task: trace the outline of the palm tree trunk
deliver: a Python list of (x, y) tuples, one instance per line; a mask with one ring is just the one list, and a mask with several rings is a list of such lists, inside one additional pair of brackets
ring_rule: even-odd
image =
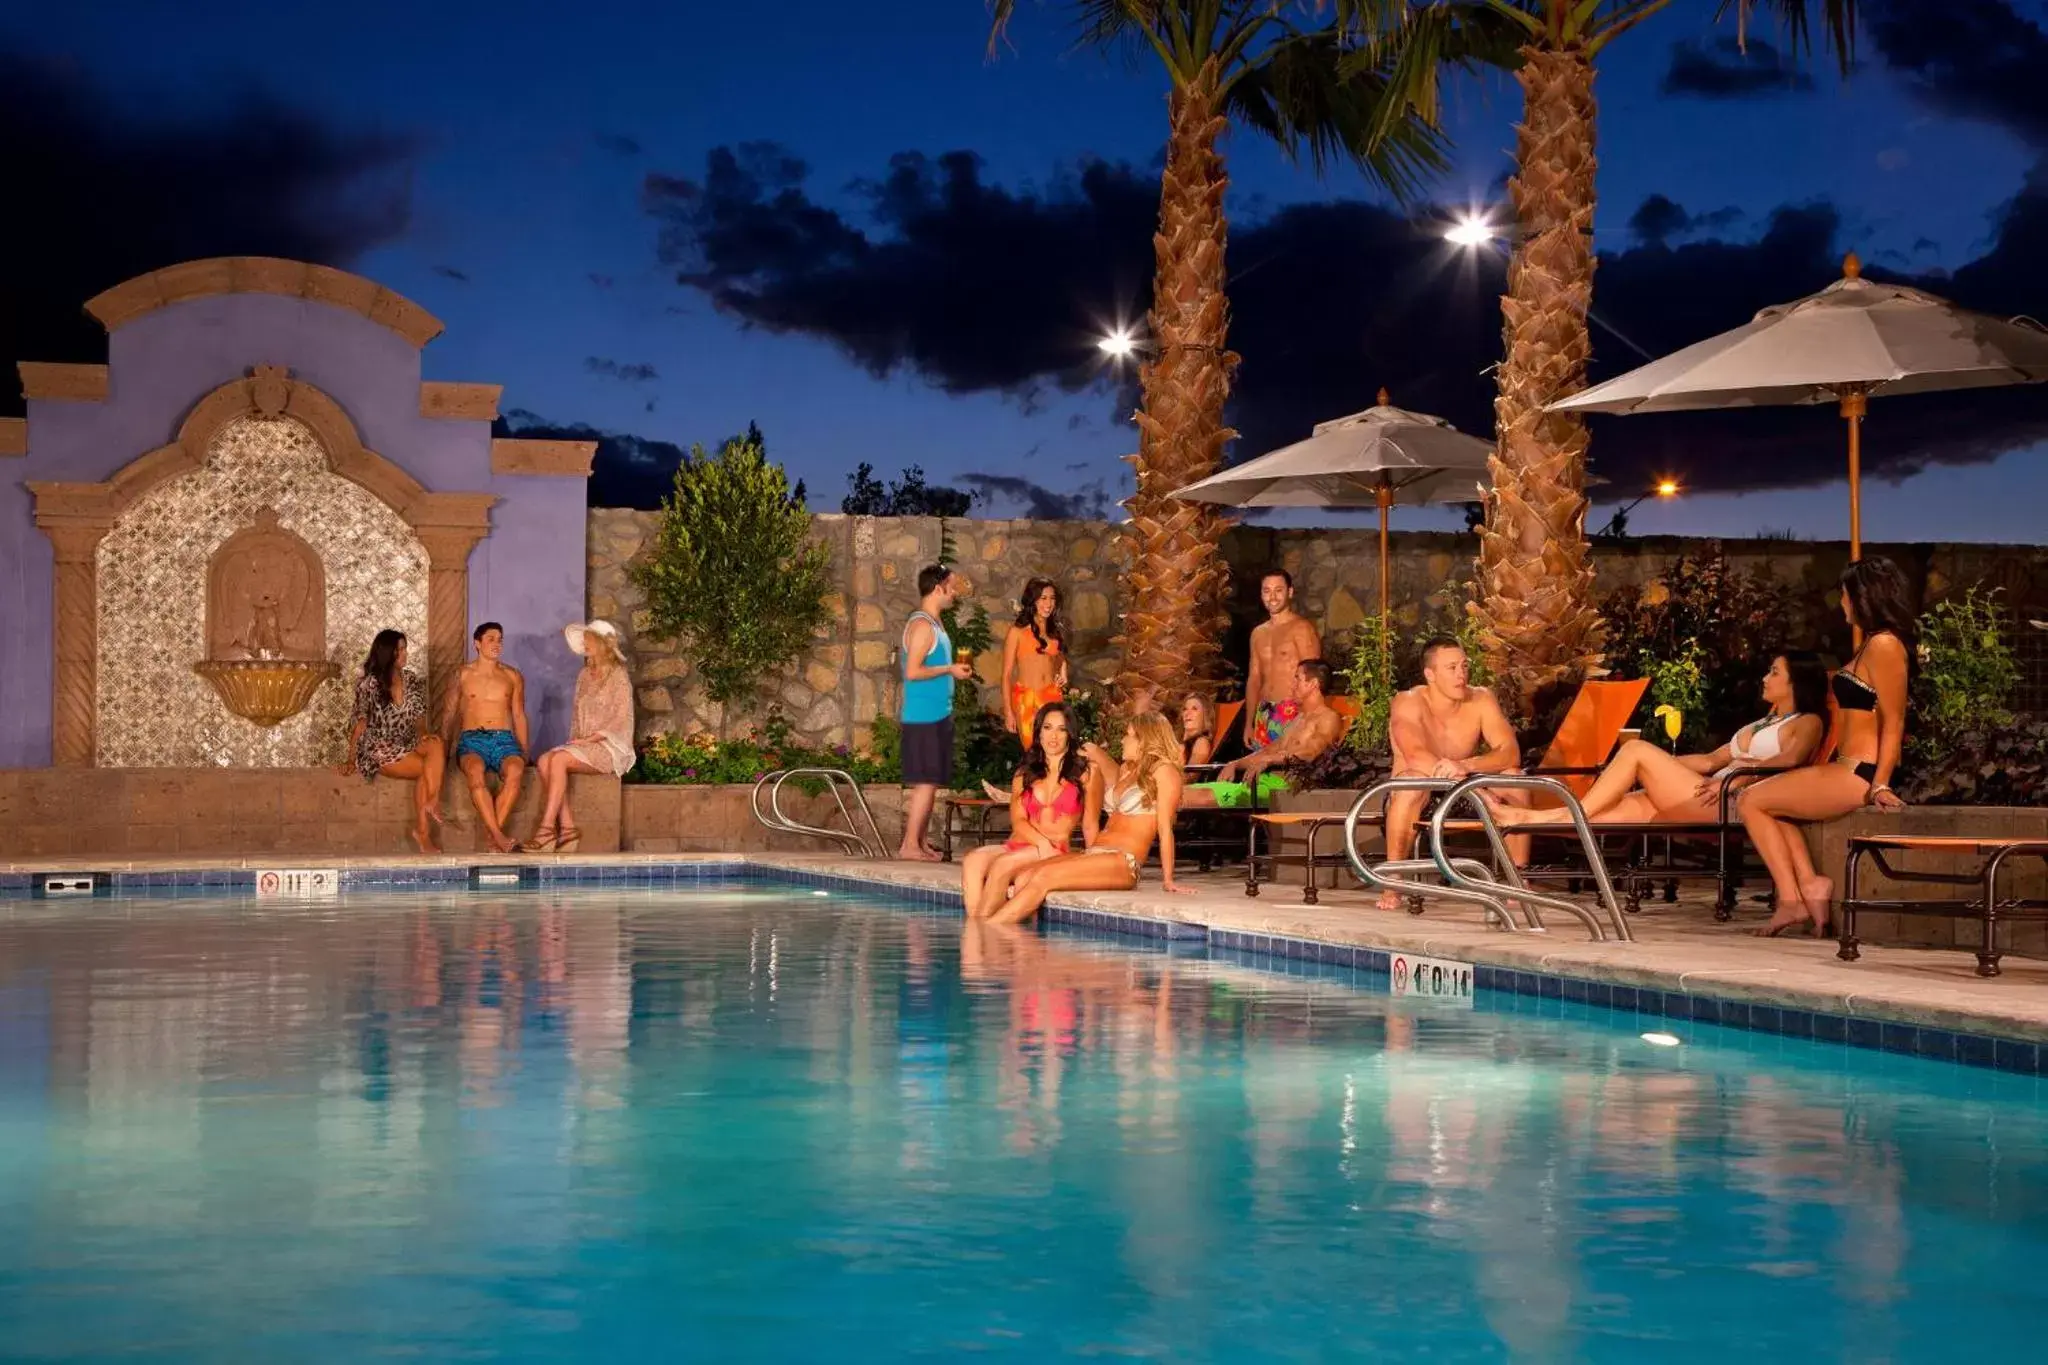
[(1544, 411), (1547, 405), (1584, 388), (1590, 348), (1587, 314), (1592, 293), (1596, 110), (1593, 62), (1582, 51), (1529, 46), (1518, 74), (1526, 104), (1517, 134), (1517, 175), (1509, 182), (1520, 230), (1502, 303), (1505, 349), (1496, 404), (1497, 448), (1490, 464), (1495, 486), (1481, 538), (1479, 601), (1472, 605), (1494, 676), (1517, 714), (1527, 715), (1546, 686), (1575, 681), (1600, 662), (1604, 629), (1593, 600), (1593, 572), (1584, 531), (1587, 434), (1581, 416)]
[(1141, 369), (1143, 404), (1135, 419), (1140, 431), (1135, 494), (1126, 504), (1131, 519), (1119, 539), (1124, 614), (1116, 689), (1126, 700), (1148, 687), (1166, 699), (1211, 676), (1225, 624), (1223, 602), (1228, 573), (1219, 542), (1230, 521), (1208, 505), (1174, 500), (1170, 493), (1217, 470), (1232, 432), (1223, 425), (1225, 404), (1238, 357), (1224, 349), (1228, 323), (1225, 272), (1227, 170), (1216, 144), (1227, 123), (1221, 112), (1218, 69), (1213, 61), (1169, 97), (1171, 129), (1162, 186), (1150, 331), (1155, 356)]

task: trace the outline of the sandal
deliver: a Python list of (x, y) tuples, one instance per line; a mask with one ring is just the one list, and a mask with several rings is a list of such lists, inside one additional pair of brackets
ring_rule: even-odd
[(553, 851), (559, 854), (574, 853), (580, 845), (581, 835), (580, 829), (573, 825), (565, 825), (560, 827)]
[(555, 851), (558, 847), (560, 836), (559, 830), (544, 827), (536, 830), (533, 836), (517, 845), (517, 851), (534, 853)]

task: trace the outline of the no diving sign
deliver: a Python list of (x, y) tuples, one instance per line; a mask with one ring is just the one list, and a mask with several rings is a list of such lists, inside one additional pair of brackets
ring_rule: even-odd
[(1473, 1001), (1473, 968), (1467, 963), (1397, 953), (1392, 955), (1390, 963), (1390, 992), (1393, 997), (1448, 1002), (1471, 1009)]

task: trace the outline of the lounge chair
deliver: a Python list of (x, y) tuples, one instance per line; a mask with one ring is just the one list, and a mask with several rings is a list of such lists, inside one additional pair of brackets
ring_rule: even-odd
[[(2014, 859), (2033, 858), (2048, 866), (2048, 841), (2022, 838), (1997, 839), (1901, 835), (1866, 835), (1849, 837), (1844, 876), (1839, 960), (1854, 962), (1861, 957), (1855, 917), (1860, 912), (1976, 919), (1980, 926), (1976, 974), (1987, 979), (2001, 974), (1997, 929), (2001, 923), (2048, 921), (2048, 900), (2000, 894), (2000, 875)], [(1886, 879), (1900, 883), (1978, 888), (1976, 895), (1957, 899), (1887, 899), (1861, 895), (1861, 867), (1867, 858)], [(1976, 856), (1976, 866), (1965, 873), (1930, 871), (1892, 866), (1886, 854), (1926, 852)]]

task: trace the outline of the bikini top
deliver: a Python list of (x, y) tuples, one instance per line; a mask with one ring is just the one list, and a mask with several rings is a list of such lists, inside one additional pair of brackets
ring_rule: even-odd
[[(1063, 781), (1050, 807), (1051, 812), (1056, 816), (1078, 815), (1082, 807), (1082, 797), (1079, 789), (1072, 781)], [(1022, 793), (1022, 800), (1027, 817), (1034, 822), (1038, 821), (1048, 808), (1039, 799), (1035, 790), (1036, 784), (1027, 782)]]
[(1111, 812), (1118, 815), (1131, 816), (1149, 815), (1154, 813), (1154, 807), (1147, 800), (1141, 785), (1132, 783), (1115, 787), (1109, 792), (1106, 801)]
[(1860, 649), (1843, 670), (1837, 672), (1831, 682), (1831, 692), (1838, 707), (1849, 711), (1872, 712), (1876, 710), (1878, 698), (1874, 685), (1851, 671), (1859, 661), (1868, 645), (1867, 640), (1864, 649)]
[(1714, 775), (1718, 777), (1728, 775), (1743, 765), (1774, 759), (1782, 754), (1782, 728), (1799, 714), (1795, 712), (1779, 716), (1769, 716), (1742, 728), (1731, 740), (1729, 746), (1730, 762)]
[(1036, 653), (1043, 655), (1056, 655), (1060, 653), (1061, 647), (1061, 641), (1057, 636), (1048, 637), (1041, 642), (1030, 626), (1020, 627), (1031, 635)]

